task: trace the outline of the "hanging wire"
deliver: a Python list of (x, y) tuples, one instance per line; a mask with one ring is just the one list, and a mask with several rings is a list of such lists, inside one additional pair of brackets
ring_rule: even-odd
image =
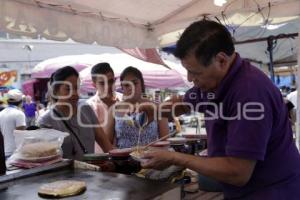
[(217, 16), (213, 17), (219, 22), (217, 23), (224, 25), (222, 23)]
[[(234, 37), (236, 32), (237, 32), (238, 28), (239, 28), (245, 23), (251, 19), (253, 17), (259, 14), (262, 15), (265, 24), (268, 23), (270, 16), (271, 8), (271, 4), (269, 0), (268, 5), (269, 6), (261, 7), (260, 4), (255, 0), (253, 0), (257, 7), (257, 11), (249, 16), (242, 22), (235, 27), (232, 26), (227, 17), (225, 13), (226, 13), (226, 11), (231, 5), (237, 1), (238, 0), (233, 0), (235, 1), (232, 1), (228, 4), (226, 5), (224, 9), (221, 13), (221, 16), (224, 22), (225, 26), (231, 29), (233, 37)], [(268, 14), (266, 19), (262, 11), (267, 8), (268, 8)], [(260, 32), (255, 35), (262, 35), (265, 33), (266, 29), (266, 27), (264, 27), (264, 29)]]
[(259, 33), (257, 37), (259, 38), (263, 36), (265, 33), (266, 32), (270, 17), (271, 9), (271, 4), (269, 1), (268, 5), (268, 9), (269, 7), (268, 12), (266, 20), (264, 17), (264, 26), (262, 27), (264, 27), (261, 33), (260, 34)]

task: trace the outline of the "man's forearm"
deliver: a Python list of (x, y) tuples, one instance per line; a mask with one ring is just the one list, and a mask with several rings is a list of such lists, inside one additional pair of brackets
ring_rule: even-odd
[(203, 175), (211, 177), (217, 180), (225, 183), (234, 185), (241, 186), (247, 183), (251, 176), (255, 165), (255, 161), (242, 160), (238, 162), (235, 158), (225, 157), (216, 157), (210, 158), (202, 157), (198, 157), (190, 155), (178, 153), (175, 153), (173, 159), (173, 163), (193, 170)]

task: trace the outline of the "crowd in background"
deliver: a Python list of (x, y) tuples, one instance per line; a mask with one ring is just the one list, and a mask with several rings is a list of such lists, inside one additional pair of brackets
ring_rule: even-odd
[[(31, 130), (39, 128), (51, 128), (70, 133), (70, 137), (66, 137), (62, 146), (63, 152), (65, 158), (82, 159), (83, 154), (87, 153), (102, 152), (107, 152), (113, 148), (122, 148), (135, 147), (139, 141), (141, 145), (145, 145), (160, 138), (169, 134), (168, 119), (163, 119), (151, 122), (144, 130), (139, 140), (139, 128), (128, 124), (128, 120), (124, 120), (124, 109), (128, 111), (130, 106), (137, 106), (141, 103), (146, 102), (156, 103), (145, 98), (145, 86), (142, 74), (137, 68), (131, 67), (126, 68), (121, 75), (121, 87), (123, 91), (123, 100), (116, 97), (114, 72), (108, 63), (99, 63), (92, 68), (91, 73), (92, 78), (95, 89), (95, 95), (86, 100), (80, 100), (79, 87), (79, 74), (73, 67), (67, 66), (60, 69), (53, 73), (51, 77), (46, 99), (48, 99), (48, 106), (41, 106), (41, 104), (34, 102), (30, 96), (26, 96), (18, 89), (10, 90), (7, 94), (7, 103), (0, 115), (0, 129), (4, 137), (5, 149), (6, 158), (10, 156), (16, 148), (14, 141), (14, 136), (13, 131), (17, 129), (22, 130), (26, 129)], [(62, 117), (71, 116), (66, 120), (56, 120), (53, 116)], [(79, 121), (84, 122), (85, 125), (95, 125), (98, 127), (84, 127)], [(67, 84), (60, 84), (64, 82)]]

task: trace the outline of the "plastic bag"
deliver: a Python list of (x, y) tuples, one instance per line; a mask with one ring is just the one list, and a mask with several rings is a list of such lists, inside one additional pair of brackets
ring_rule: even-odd
[(62, 160), (62, 151), (61, 147), (63, 143), (65, 137), (69, 135), (68, 133), (52, 129), (37, 129), (39, 130), (28, 131), (26, 130), (22, 131), (18, 130), (14, 131), (15, 139), (17, 148), (13, 154), (8, 160), (8, 164), (20, 167), (30, 168), (43, 165), (51, 164)]

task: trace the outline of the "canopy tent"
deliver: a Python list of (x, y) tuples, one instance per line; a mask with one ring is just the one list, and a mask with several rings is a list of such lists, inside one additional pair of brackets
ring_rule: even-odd
[(28, 80), (23, 82), (22, 86), (22, 90), (25, 96), (26, 95), (30, 95), (32, 97), (36, 96), (34, 94), (34, 84), (38, 81), (35, 79), (32, 80)]
[[(164, 66), (143, 61), (133, 57), (124, 53), (118, 54), (103, 54), (99, 55), (99, 59), (103, 62), (108, 62), (114, 70), (115, 76), (117, 78), (119, 78), (121, 73), (126, 67), (131, 66), (138, 68), (142, 72), (146, 88), (160, 88), (158, 89), (181, 87), (187, 87), (188, 85), (186, 77), (183, 73), (179, 73), (174, 69), (168, 69)], [(83, 92), (91, 92), (96, 91), (92, 83), (91, 74), (91, 67), (88, 67), (80, 72), (81, 84), (81, 88)], [(170, 62), (171, 61), (166, 61), (170, 66), (178, 69), (180, 67), (178, 64)], [(120, 86), (119, 80), (117, 80), (116, 86)]]
[(76, 70), (80, 72), (82, 70), (86, 68), (94, 65), (100, 62), (101, 62), (101, 60), (98, 55), (86, 54), (84, 55), (80, 55), (72, 56), (74, 55), (68, 56), (62, 56), (50, 59), (48, 59), (39, 63), (33, 68), (32, 73), (32, 78), (50, 78), (51, 74), (57, 70), (58, 69), (65, 66), (73, 66)]
[[(217, 17), (223, 24), (228, 24), (234, 33), (236, 41), (257, 38), (260, 34), (250, 36), (240, 35), (241, 27), (248, 28), (275, 25), (280, 25), (283, 23), (288, 23), (295, 19), (299, 20), (300, 8), (300, 0), (227, 0), (227, 3), (222, 6), (216, 6), (213, 0), (162, 0), (158, 1), (142, 0), (137, 1), (135, 0), (87, 0), (83, 1), (79, 0), (0, 0), (0, 31), (3, 31), (36, 38), (42, 37), (47, 39), (64, 41), (70, 38), (76, 42), (89, 43), (96, 43), (104, 45), (126, 48), (139, 47), (145, 48), (161, 46), (166, 46), (172, 44), (178, 39), (180, 32), (177, 32), (186, 27), (192, 22), (206, 17), (213, 18)], [(249, 54), (258, 49), (251, 49), (247, 47), (241, 49), (249, 49)], [(298, 138), (299, 140), (300, 121), (298, 121)], [(299, 120), (300, 118), (300, 109), (297, 114)], [(300, 70), (298, 70), (298, 77), (300, 77)], [(298, 98), (298, 105), (300, 105), (300, 98)], [(298, 61), (300, 56), (298, 52)]]
[(116, 53), (108, 54), (109, 53), (97, 55), (91, 54), (63, 56), (46, 60), (36, 65), (33, 70), (32, 77), (35, 78), (50, 78), (51, 74), (58, 69), (64, 66), (72, 66), (78, 70), (80, 74), (82, 81), (82, 88), (84, 92), (94, 91), (95, 89), (92, 84), (90, 72), (91, 71), (91, 67), (100, 62), (109, 62), (115, 72), (116, 77), (119, 77), (121, 73), (125, 68), (129, 66), (133, 66), (139, 69), (143, 74), (145, 81), (145, 85), (150, 88), (159, 88), (180, 87), (184, 87), (188, 85), (186, 77), (186, 73), (182, 66), (178, 64), (168, 61), (164, 61), (173, 69), (169, 69), (162, 65), (146, 62), (125, 53)]
[[(191, 22), (207, 17), (212, 18), (216, 17), (225, 24), (229, 24), (235, 32), (237, 36), (241, 29), (236, 27), (247, 26), (256, 26), (261, 27), (262, 25), (279, 24), (293, 20), (299, 17), (300, 9), (299, 0), (229, 0), (222, 6), (215, 5), (213, 0), (162, 0), (158, 1), (140, 0), (112, 0), (108, 1), (104, 0), (21, 0), (0, 0), (0, 30), (12, 33), (24, 35), (35, 38), (40, 36), (48, 39), (64, 41), (70, 38), (77, 42), (90, 43), (96, 42), (103, 45), (118, 46), (123, 48), (140, 47), (146, 48), (167, 45), (177, 40), (178, 36), (178, 30), (183, 29), (188, 26)], [(246, 38), (242, 36), (236, 37), (237, 40)]]
[[(295, 19), (288, 23), (284, 23), (279, 25), (258, 27), (259, 26), (247, 27), (240, 27), (238, 33), (235, 33), (234, 37), (239, 39), (239, 40), (235, 46), (236, 50), (243, 58), (247, 58), (252, 61), (258, 63), (267, 64), (270, 62), (269, 58), (269, 54), (267, 51), (268, 45), (266, 40), (261, 40), (256, 42), (244, 41), (248, 38), (266, 38), (270, 36), (275, 36), (283, 34), (293, 34), (298, 32), (299, 28), (299, 20)], [(287, 37), (282, 39), (278, 39), (275, 47), (273, 53), (273, 58), (275, 62), (281, 61), (287, 63), (291, 61), (295, 64), (297, 59), (296, 58), (298, 47), (297, 42), (295, 42), (295, 36), (293, 37)], [(176, 47), (175, 45), (170, 45), (170, 46), (162, 48), (165, 51), (169, 53), (174, 51)]]

